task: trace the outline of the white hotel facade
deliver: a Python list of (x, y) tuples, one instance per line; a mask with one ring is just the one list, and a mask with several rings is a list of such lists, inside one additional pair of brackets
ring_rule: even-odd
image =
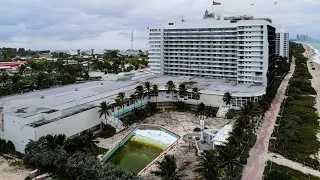
[(182, 76), (194, 76), (206, 78), (225, 79), (234, 81), (240, 84), (248, 84), (259, 85), (267, 87), (271, 83), (273, 79), (275, 60), (274, 62), (275, 50), (275, 29), (272, 24), (270, 19), (260, 19), (249, 16), (228, 17), (218, 14), (212, 15), (206, 11), (203, 19), (191, 21), (187, 21), (183, 19), (170, 21), (163, 25), (153, 26), (149, 26), (149, 63), (152, 73), (159, 75)]

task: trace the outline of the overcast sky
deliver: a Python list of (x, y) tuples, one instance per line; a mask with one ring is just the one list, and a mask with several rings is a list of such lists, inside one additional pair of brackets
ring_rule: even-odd
[[(69, 49), (89, 49), (93, 48), (98, 50), (107, 49), (130, 49), (130, 43), (131, 29), (134, 29), (134, 45), (135, 49), (147, 49), (147, 40), (148, 36), (147, 29), (148, 25), (161, 24), (165, 22), (168, 17), (184, 15), (185, 19), (196, 19), (201, 18), (207, 8), (211, 12), (212, 0), (2, 0), (0, 8), (0, 47), (21, 47), (35, 49), (68, 50)], [(297, 33), (306, 34), (320, 39), (320, 0), (216, 0), (223, 4), (220, 6), (214, 6), (214, 9), (222, 11), (227, 15), (249, 14), (258, 17), (268, 17), (272, 19), (274, 24), (283, 24), (290, 33), (293, 38)], [(250, 6), (253, 2), (255, 6)], [(275, 1), (279, 3), (274, 4)]]

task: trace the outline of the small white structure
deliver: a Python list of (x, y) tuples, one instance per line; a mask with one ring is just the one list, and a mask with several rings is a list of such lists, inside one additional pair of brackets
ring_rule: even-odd
[(233, 129), (232, 125), (227, 125), (223, 127), (216, 135), (212, 140), (213, 144), (213, 148), (214, 150), (216, 146), (219, 146), (224, 145), (228, 142), (227, 140), (230, 136), (231, 131), (232, 133), (232, 127)]
[(226, 144), (228, 142), (227, 140), (230, 136), (233, 126), (231, 125), (225, 125), (221, 130), (209, 129), (203, 130), (201, 133), (201, 139), (198, 141), (196, 141), (196, 145), (197, 153), (199, 156), (205, 150), (209, 150), (214, 149), (218, 146), (222, 146)]

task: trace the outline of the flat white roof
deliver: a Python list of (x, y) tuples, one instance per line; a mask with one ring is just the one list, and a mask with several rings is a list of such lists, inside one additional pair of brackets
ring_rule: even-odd
[(137, 85), (146, 81), (149, 81), (160, 86), (160, 89), (164, 89), (167, 82), (171, 80), (177, 84), (185, 83), (188, 88), (198, 87), (201, 93), (222, 95), (226, 92), (229, 92), (234, 95), (250, 96), (263, 95), (266, 88), (263, 86), (257, 86), (246, 84), (236, 84), (236, 82), (227, 80), (202, 78), (187, 76), (158, 76), (142, 71), (137, 71), (131, 80), (123, 81), (94, 81), (62, 86), (53, 88), (4, 97), (0, 98), (0, 106), (4, 107), (3, 113), (23, 118), (54, 110), (58, 110), (62, 111), (62, 115), (65, 115), (81, 108), (93, 105), (98, 105), (101, 101), (114, 102), (116, 95), (120, 92), (125, 92), (127, 97), (134, 92)]
[(230, 137), (230, 133), (232, 130), (232, 125), (227, 125), (223, 127), (212, 140), (212, 142), (216, 145), (224, 145), (222, 144), (227, 143), (227, 139)]

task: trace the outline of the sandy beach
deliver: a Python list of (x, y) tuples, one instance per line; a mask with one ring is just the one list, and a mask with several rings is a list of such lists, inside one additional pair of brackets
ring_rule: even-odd
[[(318, 115), (320, 116), (320, 80), (319, 82), (320, 76), (320, 64), (313, 62), (313, 58), (316, 54), (313, 48), (312, 48), (308, 45), (305, 44), (303, 45), (306, 50), (306, 51), (304, 54), (304, 56), (308, 58), (307, 64), (308, 68), (309, 71), (312, 76), (312, 81), (311, 79), (312, 86), (316, 91), (317, 92), (316, 99), (316, 106)], [(317, 135), (318, 141), (320, 141), (320, 131)], [(320, 150), (317, 156), (320, 161)]]

